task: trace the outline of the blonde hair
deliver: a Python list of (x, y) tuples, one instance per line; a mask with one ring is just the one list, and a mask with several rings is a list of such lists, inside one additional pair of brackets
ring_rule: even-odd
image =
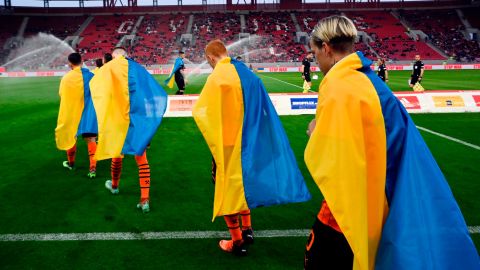
[(327, 17), (319, 21), (312, 32), (312, 38), (315, 45), (320, 48), (323, 42), (328, 44), (336, 51), (343, 52), (352, 51), (355, 40), (357, 36), (357, 30), (353, 22), (348, 18), (344, 16), (335, 15), (333, 16)]
[(127, 57), (127, 53), (125, 48), (121, 47), (118, 47), (114, 48), (114, 49), (112, 53), (113, 58), (116, 58), (118, 56), (122, 56)]

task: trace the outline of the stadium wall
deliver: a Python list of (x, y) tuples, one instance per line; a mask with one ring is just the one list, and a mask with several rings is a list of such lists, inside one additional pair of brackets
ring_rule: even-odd
[[(411, 92), (398, 92), (394, 94), (402, 103), (409, 113), (441, 113), (464, 112), (480, 112), (480, 90), (464, 91), (454, 91), (449, 90), (445, 91)], [(284, 94), (269, 94), (272, 102), (279, 115), (292, 115), (315, 114), (317, 105), (317, 93), (301, 94)], [(187, 95), (183, 96), (170, 96), (165, 117), (192, 117), (192, 109), (198, 98), (198, 95)]]
[[(67, 71), (46, 71), (26, 72), (20, 71), (10, 72), (6, 72), (4, 68), (0, 67), (0, 77), (46, 77), (61, 76), (65, 75)], [(480, 63), (476, 64), (457, 64), (435, 65), (425, 65), (425, 70), (476, 70), (480, 69)], [(279, 72), (299, 72), (301, 67), (256, 67), (255, 71), (260, 73)], [(147, 69), (152, 74), (163, 75), (167, 75), (171, 73), (171, 68), (159, 68), (157, 69)], [(412, 70), (412, 65), (389, 65), (388, 68), (390, 70)], [(211, 73), (212, 69), (202, 69), (196, 70), (187, 68), (186, 72), (191, 73), (206, 74)], [(319, 71), (318, 67), (312, 67), (312, 72), (317, 72)], [(376, 66), (370, 67), (374, 70), (376, 70)]]

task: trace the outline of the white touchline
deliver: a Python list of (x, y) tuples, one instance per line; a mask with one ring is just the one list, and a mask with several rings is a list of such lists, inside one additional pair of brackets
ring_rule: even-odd
[[(154, 240), (177, 239), (200, 239), (223, 238), (227, 238), (231, 235), (226, 231), (172, 231), (170, 232), (142, 232), (136, 233), (130, 232), (78, 233), (57, 233), (35, 234), (0, 234), (0, 242), (11, 241), (15, 242), (18, 241), (74, 241), (97, 240)], [(267, 230), (255, 231), (255, 237), (263, 238), (292, 237), (304, 237), (308, 236), (310, 230), (300, 229), (294, 230)]]
[[(135, 233), (131, 232), (91, 233), (58, 233), (36, 234), (0, 234), (0, 242), (38, 241), (94, 241), (117, 240), (157, 240), (180, 239), (204, 239), (227, 238), (231, 235), (226, 231), (173, 231), (169, 232), (145, 232)], [(255, 237), (260, 238), (271, 238), (294, 237), (306, 237), (310, 234), (310, 229), (294, 229), (290, 230), (267, 230), (255, 231)], [(471, 226), (467, 228), (471, 234), (476, 234), (480, 233), (480, 226)]]
[[(297, 85), (281, 80), (273, 77), (262, 74), (259, 75), (275, 80), (276, 80), (289, 85), (302, 89), (304, 88)], [(311, 92), (315, 92), (317, 91), (309, 90)]]
[(475, 145), (458, 139), (430, 130), (419, 126), (416, 126), (418, 129), (435, 135), (464, 145), (475, 149), (478, 150), (480, 150), (480, 146)]

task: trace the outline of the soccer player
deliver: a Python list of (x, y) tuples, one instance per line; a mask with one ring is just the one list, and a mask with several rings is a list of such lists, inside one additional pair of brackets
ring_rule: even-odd
[[(251, 223), (251, 217), (250, 208), (230, 215), (225, 215), (224, 218), (232, 238), (231, 240), (221, 240), (219, 243), (219, 247), (226, 252), (234, 253), (236, 255), (246, 255), (247, 250), (246, 247), (247, 244), (252, 244), (254, 239)], [(208, 43), (205, 49), (205, 55), (208, 62), (214, 70), (219, 62), (227, 58), (228, 56), (227, 50), (222, 42), (218, 40), (211, 41), (213, 42)], [(231, 151), (234, 145), (234, 136), (241, 126), (235, 126), (233, 121), (229, 121), (226, 118), (226, 127), (229, 131), (223, 132), (232, 134), (226, 138), (225, 143), (227, 147)], [(214, 183), (216, 182), (216, 175), (217, 167), (214, 159), (212, 159), (212, 175)], [(240, 104), (235, 102), (232, 103), (236, 105), (236, 109), (238, 109)], [(239, 216), (242, 222), (240, 230), (240, 223)], [(235, 107), (230, 109), (235, 110)]]
[(175, 95), (183, 95), (185, 91), (185, 86), (187, 82), (185, 78), (185, 67), (183, 59), (185, 58), (185, 54), (183, 51), (179, 51), (179, 55), (175, 62), (171, 72), (169, 76), (165, 81), (165, 83), (169, 88), (173, 88), (173, 79), (177, 85), (178, 89), (178, 90)]
[(388, 82), (388, 72), (387, 68), (385, 64), (385, 60), (383, 58), (379, 58), (377, 61), (378, 68), (377, 73), (377, 74), (384, 82)]
[(409, 83), (409, 86), (413, 89), (417, 82), (420, 83), (422, 80), (424, 73), (424, 64), (421, 60), (420, 55), (416, 54), (418, 55), (415, 55), (415, 61), (413, 65), (413, 69)]
[(222, 250), (237, 255), (247, 255), (246, 245), (253, 243), (254, 238), (251, 223), (250, 209), (255, 207), (294, 202), (307, 201), (310, 196), (300, 172), (282, 125), (262, 82), (244, 63), (228, 57), (226, 46), (219, 40), (213, 40), (206, 45), (205, 52), (206, 59), (213, 69), (192, 112), (195, 121), (206, 141), (214, 158), (212, 165), (212, 177), (215, 184), (214, 217), (223, 215), (231, 236), (231, 240), (220, 240), (219, 245)]
[(103, 65), (103, 60), (102, 58), (98, 58), (98, 60), (97, 58), (95, 62), (96, 66), (96, 68), (91, 72), (95, 74), (99, 68), (101, 68)]
[(111, 53), (105, 53), (103, 57), (103, 64), (105, 64), (109, 62), (113, 59), (113, 57)]
[(310, 64), (313, 60), (313, 53), (310, 51), (309, 51), (306, 57), (303, 59), (302, 64), (300, 69), (301, 71), (302, 79), (304, 80), (303, 87), (303, 93), (308, 93), (311, 88), (312, 82), (311, 84), (310, 69), (311, 64)]
[(479, 258), (468, 232), (467, 226), (444, 177), (418, 130), (400, 101), (396, 98), (388, 87), (370, 68), (372, 62), (354, 49), (357, 31), (352, 21), (344, 16), (332, 16), (320, 20), (313, 30), (310, 44), (321, 71), (325, 76), (319, 88), (318, 103), (315, 119), (309, 124), (307, 133), (310, 137), (304, 153), (305, 162), (309, 171), (325, 198), (316, 219), (306, 246), (304, 269), (478, 269)]
[(75, 163), (76, 149), (76, 139), (78, 135), (82, 136), (87, 144), (90, 164), (87, 176), (90, 178), (96, 178), (96, 161), (94, 157), (96, 149), (97, 122), (89, 88), (89, 82), (94, 75), (88, 69), (82, 68), (82, 59), (80, 53), (73, 53), (68, 56), (68, 64), (72, 70), (61, 79), (59, 94), (61, 99), (57, 125), (55, 132), (56, 136), (57, 147), (62, 150), (67, 150), (67, 156), (68, 160), (63, 162), (63, 167), (73, 171)]
[[(111, 107), (116, 107), (120, 110), (125, 107), (128, 98), (132, 98), (133, 93), (130, 92), (130, 87), (135, 87), (135, 93), (144, 95), (152, 87), (161, 87), (154, 82), (148, 81), (151, 76), (145, 69), (127, 58), (127, 51), (123, 48), (119, 47), (114, 49), (112, 53), (113, 60), (104, 65), (95, 76), (91, 83), (92, 91), (94, 94), (94, 101), (99, 103), (94, 105), (100, 109), (103, 114), (98, 118), (102, 120), (102, 125), (106, 125), (110, 122), (116, 123), (116, 126), (123, 126), (124, 112), (113, 116), (116, 112), (110, 111), (110, 115), (105, 111)], [(132, 147), (137, 144), (139, 138), (134, 136), (143, 136), (145, 132), (150, 131), (154, 132), (161, 122), (149, 123), (142, 123), (132, 124), (133, 118), (139, 118), (144, 117), (144, 115), (131, 116), (131, 114), (148, 108), (148, 111), (144, 112), (147, 119), (154, 119), (149, 114), (159, 114), (163, 115), (163, 112), (156, 112), (156, 104), (147, 103), (143, 105), (139, 104), (137, 109), (131, 109), (125, 111), (129, 117), (130, 128), (128, 122), (125, 126), (128, 130), (141, 127), (140, 134), (123, 137), (125, 141), (121, 141), (119, 147), (111, 147), (118, 141), (118, 137), (126, 136), (126, 130), (117, 130), (115, 126), (98, 130), (105, 133), (99, 133), (99, 151), (102, 145), (103, 154), (102, 158), (112, 157), (111, 170), (112, 179), (105, 182), (105, 187), (113, 194), (119, 194), (119, 185), (122, 168), (122, 145)], [(150, 211), (150, 167), (147, 158), (146, 149), (141, 155), (135, 154), (135, 160), (137, 164), (140, 187), (140, 200), (136, 207), (146, 213)], [(111, 99), (105, 98), (103, 93), (106, 89), (114, 96), (121, 96), (124, 94), (118, 92), (128, 90), (130, 93), (128, 97), (117, 99)], [(136, 102), (145, 102), (149, 101), (146, 96), (136, 100)], [(135, 85), (130, 85), (130, 79), (135, 79)], [(113, 84), (104, 81), (106, 80), (118, 82), (118, 84)], [(130, 65), (134, 66), (135, 70), (130, 74), (131, 69)], [(130, 102), (130, 109), (134, 105)], [(114, 155), (115, 149), (119, 151)], [(126, 89), (119, 89), (124, 86)], [(125, 75), (125, 70), (129, 75)], [(109, 138), (101, 136), (111, 136)], [(116, 118), (120, 116), (120, 120)], [(149, 127), (156, 125), (156, 127)]]

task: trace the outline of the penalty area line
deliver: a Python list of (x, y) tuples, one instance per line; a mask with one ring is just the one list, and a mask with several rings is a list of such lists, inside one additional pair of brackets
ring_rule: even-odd
[[(227, 231), (172, 231), (170, 232), (141, 232), (137, 233), (129, 232), (93, 233), (58, 233), (36, 234), (0, 234), (0, 242), (46, 241), (88, 241), (129, 240), (160, 240), (183, 239), (211, 239), (226, 238), (231, 237)], [(306, 237), (310, 234), (310, 229), (294, 229), (290, 230), (265, 230), (255, 231), (255, 238), (274, 238), (297, 237)], [(480, 226), (469, 226), (468, 230), (470, 234), (480, 234)]]
[(480, 146), (475, 145), (461, 140), (444, 134), (436, 132), (426, 128), (420, 126), (416, 126), (418, 129), (424, 131), (438, 136), (454, 142), (464, 145), (477, 150), (480, 150)]

